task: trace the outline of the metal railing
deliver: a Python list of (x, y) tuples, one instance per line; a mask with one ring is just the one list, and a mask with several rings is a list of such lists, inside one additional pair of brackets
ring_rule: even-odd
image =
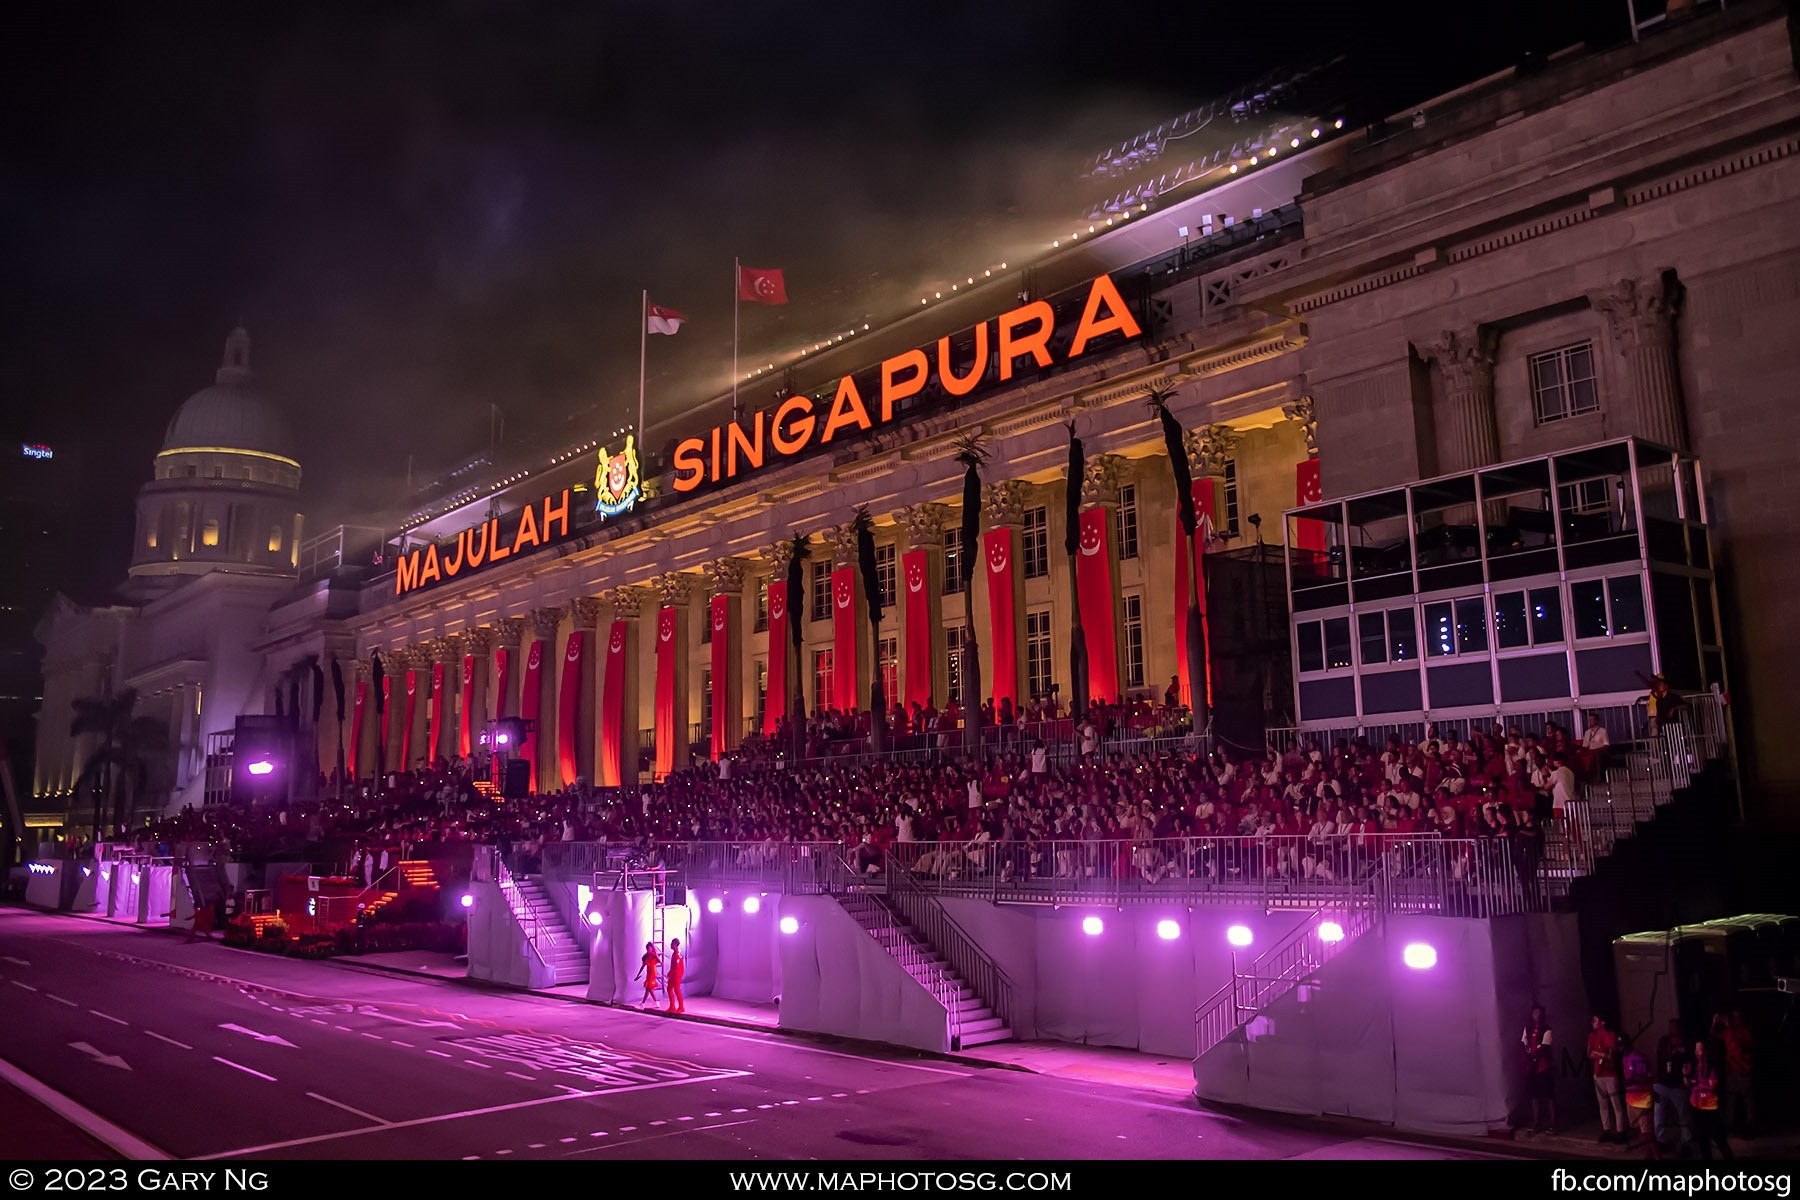
[(472, 863), (472, 880), (493, 882), (502, 893), (515, 920), (519, 924), (531, 953), (541, 967), (550, 970), (549, 965), (538, 943), (541, 936), (553, 942), (554, 934), (538, 921), (531, 905), (519, 886), (509, 865), (495, 847), (484, 847), (485, 853), (477, 852)]
[[(1004, 969), (953, 919), (938, 897), (925, 889), (901, 860), (890, 852), (883, 861), (887, 902), (919, 935), (924, 942), (942, 955), (949, 968), (1010, 1030), (1015, 1013), (1013, 984)], [(952, 1048), (960, 1048), (961, 1022), (953, 980), (945, 979), (951, 993), (944, 1003), (951, 1020)]]

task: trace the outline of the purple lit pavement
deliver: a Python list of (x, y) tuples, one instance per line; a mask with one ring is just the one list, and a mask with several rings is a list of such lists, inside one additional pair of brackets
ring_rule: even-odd
[[(178, 1158), (605, 1158), (950, 1160), (968, 1158), (1278, 1158), (1474, 1157), (1478, 1155), (1208, 1114), (1170, 1093), (818, 1042), (516, 993), (276, 958), (88, 920), (0, 908), (0, 1058), (136, 1139)], [(0, 1157), (18, 1157), (30, 1150), (28, 1126), (0, 1124)]]

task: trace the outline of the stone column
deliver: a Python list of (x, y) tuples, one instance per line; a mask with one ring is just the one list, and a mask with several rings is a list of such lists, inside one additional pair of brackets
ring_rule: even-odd
[(438, 731), (436, 755), (448, 760), (459, 755), (458, 736), (463, 657), (466, 640), (461, 634), (448, 634), (433, 642), (433, 675), (437, 666), (442, 665), (442, 685), (444, 690), (441, 700), (441, 725)]
[(1419, 348), (1420, 355), (1437, 367), (1443, 378), (1446, 423), (1445, 460), (1446, 472), (1470, 471), (1497, 462), (1500, 456), (1494, 392), (1494, 350), (1492, 334), (1478, 325), (1443, 332), (1435, 342)]
[[(983, 485), (983, 507), (989, 528), (981, 547), (968, 559), (978, 572), (983, 596), (977, 598), (989, 620), (989, 633), (980, 643), (986, 656), (982, 678), (995, 702), (996, 721), (1003, 697), (1012, 697), (1015, 714), (1029, 697), (1026, 663), (1028, 652), (1025, 622), (1022, 524), (1029, 486), (1019, 480), (1002, 480)], [(1010, 577), (1010, 595), (998, 597), (998, 603), (1010, 610), (1014, 648), (1012, 670), (1002, 679), (995, 659), (997, 620), (1001, 610), (996, 608), (995, 590), (1002, 576)]]
[(1282, 411), (1288, 421), (1299, 424), (1303, 433), (1308, 456), (1315, 457), (1319, 454), (1317, 440), (1318, 428), (1314, 398), (1309, 394), (1303, 394), (1282, 405)]
[(497, 640), (495, 627), (484, 626), (468, 630), (465, 634), (465, 658), (462, 670), (467, 672), (469, 691), (467, 708), (459, 711), (457, 749), (465, 757), (476, 756), (481, 748), (481, 739), (490, 719), (490, 704), (491, 656)]
[[(715, 730), (711, 745), (727, 751), (736, 749), (742, 740), (744, 729), (744, 670), (747, 648), (744, 644), (743, 597), (744, 563), (737, 558), (721, 558), (705, 567), (711, 584), (705, 619), (711, 623), (710, 664), (714, 700), (711, 718)], [(710, 719), (703, 713), (702, 724)]]
[[(429, 734), (430, 667), (433, 657), (433, 642), (428, 639), (409, 646), (406, 655), (406, 687), (411, 689), (412, 717), (406, 742), (406, 760), (403, 770), (414, 770), (427, 755)], [(405, 694), (402, 695), (402, 719), (404, 719)]]
[(677, 572), (668, 572), (658, 578), (656, 588), (660, 604), (655, 632), (655, 671), (660, 672), (661, 654), (672, 653), (674, 657), (672, 685), (672, 717), (666, 719), (653, 686), (652, 699), (656, 745), (654, 773), (658, 779), (670, 772), (686, 769), (691, 763), (691, 729), (693, 722), (688, 686), (690, 642), (687, 636), (690, 577)]
[[(561, 656), (560, 629), (567, 611), (563, 606), (535, 608), (529, 616), (531, 643), (543, 643), (539, 670), (536, 727), (532, 736), (535, 790), (542, 792), (561, 787), (557, 769), (556, 686)], [(528, 661), (528, 657), (521, 660), (522, 670)]]
[[(943, 628), (942, 596), (945, 573), (942, 532), (951, 512), (946, 505), (927, 502), (903, 507), (894, 517), (907, 534), (899, 563), (897, 624), (901, 659), (901, 702), (906, 704), (910, 719), (912, 702), (937, 705), (948, 695), (948, 668), (945, 640), (939, 631)], [(927, 642), (924, 657), (929, 666), (924, 678), (915, 680), (908, 676), (906, 665), (912, 654), (911, 638), (918, 637)], [(926, 612), (925, 629), (916, 631), (906, 627), (907, 598), (916, 591), (924, 596)]]
[[(622, 655), (617, 667), (622, 676), (621, 706), (622, 710), (619, 737), (621, 770), (616, 785), (636, 789), (641, 773), (640, 755), (640, 694), (639, 653), (641, 642), (640, 617), (646, 589), (621, 585), (604, 592), (601, 598), (612, 610), (611, 623), (603, 627), (606, 636), (601, 639), (599, 666), (600, 694), (604, 699), (607, 682), (605, 672), (614, 666), (610, 654), (611, 624), (624, 623)], [(600, 731), (596, 739), (596, 756), (604, 742), (603, 698), (595, 724)], [(596, 784), (614, 786), (601, 764), (596, 766)]]
[(1608, 318), (1614, 341), (1626, 362), (1631, 382), (1636, 433), (1647, 440), (1682, 452), (1688, 448), (1684, 400), (1677, 362), (1675, 321), (1682, 301), (1682, 287), (1670, 277), (1658, 275), (1640, 279), (1622, 279), (1609, 288), (1589, 295), (1591, 306)]

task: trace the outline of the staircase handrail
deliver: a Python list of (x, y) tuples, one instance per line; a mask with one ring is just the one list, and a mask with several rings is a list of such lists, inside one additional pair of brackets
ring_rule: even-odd
[[(952, 1040), (960, 1034), (960, 1024), (955, 1009), (955, 985), (944, 968), (932, 967), (928, 948), (911, 940), (909, 926), (903, 924), (890, 905), (875, 901), (866, 929), (882, 946), (885, 952), (927, 991), (945, 1012), (948, 1032)], [(839, 844), (814, 856), (816, 862), (823, 864), (823, 878), (814, 880), (824, 895), (841, 896), (859, 893), (873, 896), (881, 894), (886, 884), (885, 876), (877, 883), (853, 869)]]
[[(915, 875), (890, 851), (884, 854), (886, 893), (899, 913), (945, 960), (975, 994), (986, 1003), (1008, 1028), (1014, 1027), (1014, 984), (1003, 968), (954, 919), (939, 899), (921, 886)], [(947, 1007), (954, 1013), (954, 1002)]]
[(504, 859), (497, 850), (493, 848), (494, 882), (501, 891), (514, 918), (519, 924), (531, 953), (547, 971), (549, 965), (538, 945), (538, 936), (547, 936), (554, 942), (554, 937), (545, 932)]

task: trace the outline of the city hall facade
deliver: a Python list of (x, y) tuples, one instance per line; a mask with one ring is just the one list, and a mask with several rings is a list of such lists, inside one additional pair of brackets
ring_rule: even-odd
[[(1264, 127), (1246, 160), (1221, 165), (1179, 199), (1084, 221), (1035, 262), (946, 282), (907, 317), (833, 340), (705, 408), (656, 421), (640, 436), (609, 433), (464, 479), (393, 528), (345, 528), (295, 546), (290, 515), (255, 537), (257, 620), (234, 699), (208, 712), (186, 691), (180, 795), (200, 796), (206, 742), (255, 712), (312, 720), (316, 665), (338, 664), (347, 688), (342, 733), (328, 695), (312, 741), (325, 775), (344, 757), (357, 775), (475, 751), (494, 718), (529, 718), (536, 787), (626, 784), (771, 730), (797, 690), (808, 712), (866, 707), (877, 671), (893, 704), (1068, 696), (1072, 590), (1079, 592), (1096, 696), (1115, 699), (1189, 689), (1183, 631), (1192, 553), (1201, 552), (1217, 728), (1253, 742), (1267, 725), (1338, 727), (1438, 714), (1426, 661), (1461, 627), (1510, 619), (1513, 590), (1560, 611), (1532, 631), (1568, 653), (1643, 643), (1631, 664), (1659, 672), (1671, 651), (1627, 620), (1583, 621), (1566, 552), (1548, 568), (1542, 596), (1478, 570), (1443, 615), (1413, 589), (1384, 588), (1376, 636), (1359, 622), (1372, 610), (1347, 587), (1334, 606), (1301, 592), (1357, 567), (1380, 522), (1347, 503), (1445, 477), (1476, 479), (1430, 523), (1399, 501), (1378, 536), (1418, 558), (1440, 528), (1515, 528), (1482, 483), (1516, 485), (1532, 460), (1621, 445), (1630, 470), (1544, 475), (1546, 521), (1603, 510), (1624, 477), (1679, 476), (1687, 517), (1711, 539), (1686, 593), (1716, 619), (1698, 632), (1692, 686), (1728, 693), (1751, 774), (1771, 794), (1796, 785), (1780, 747), (1779, 682), (1800, 667), (1800, 617), (1777, 599), (1800, 583), (1791, 537), (1800, 477), (1785, 461), (1800, 425), (1790, 391), (1800, 297), (1800, 94), (1784, 16), (1749, 4), (1627, 46), (1490, 78), (1374, 128), (1341, 128), (1332, 112)], [(49, 672), (35, 789), (40, 805), (72, 788), (82, 755), (51, 701), (101, 686), (186, 687), (170, 656), (192, 663), (224, 649), (150, 650), (133, 641), (144, 615), (127, 604), (99, 612), (66, 605), (43, 628)], [(1570, 671), (1559, 686), (1514, 702), (1500, 686), (1454, 707), (1462, 714), (1630, 704), (1643, 687), (1630, 673)], [(1185, 540), (1151, 391), (1168, 396), (1211, 536)], [(1410, 668), (1421, 675), (1416, 703), (1375, 709), (1334, 678)], [(859, 508), (873, 517), (883, 611), (877, 639), (865, 611), (851, 523)], [(985, 448), (980, 544), (961, 544), (962, 438)], [(135, 574), (205, 537), (205, 524), (140, 525)], [(959, 657), (973, 619), (983, 697), (963, 696)], [(1079, 488), (1076, 566), (1064, 551), (1067, 488)], [(795, 534), (809, 545), (797, 596), (786, 585)], [(1071, 428), (1086, 448), (1082, 479), (1066, 478)], [(1341, 619), (1354, 645), (1327, 645), (1324, 621)], [(789, 609), (801, 610), (799, 653), (786, 647)]]

